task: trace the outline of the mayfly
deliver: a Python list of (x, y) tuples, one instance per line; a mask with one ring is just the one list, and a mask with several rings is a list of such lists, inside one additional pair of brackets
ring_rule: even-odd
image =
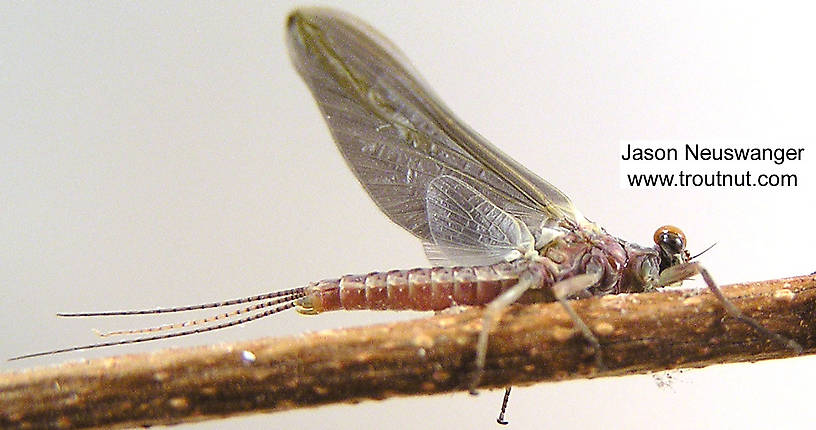
[(489, 348), (489, 334), (507, 307), (532, 290), (543, 291), (548, 300), (559, 302), (570, 317), (578, 333), (593, 347), (596, 366), (604, 368), (599, 340), (570, 304), (569, 299), (598, 295), (642, 292), (677, 283), (699, 273), (730, 316), (747, 324), (767, 338), (799, 352), (801, 345), (769, 330), (739, 310), (723, 296), (707, 271), (687, 253), (685, 236), (677, 227), (663, 226), (656, 231), (653, 246), (645, 247), (616, 238), (583, 216), (561, 191), (512, 159), (458, 120), (433, 94), (397, 48), (369, 26), (348, 15), (328, 9), (306, 9), (293, 12), (287, 21), (287, 41), (292, 62), (310, 89), (347, 164), (374, 202), (389, 218), (421, 240), (433, 267), (344, 276), (295, 288), (233, 300), (191, 306), (144, 310), (60, 314), (64, 316), (88, 316), (156, 314), (243, 304), (247, 307), (204, 319), (135, 330), (112, 332), (105, 335), (174, 331), (130, 339), (62, 349), (16, 357), (23, 358), (176, 337), (237, 325), (294, 308), (303, 313), (318, 313), (340, 309), (413, 310), (439, 310), (458, 305), (484, 305), (482, 328), (475, 342), (475, 363), (469, 387), (473, 392), (479, 385)]

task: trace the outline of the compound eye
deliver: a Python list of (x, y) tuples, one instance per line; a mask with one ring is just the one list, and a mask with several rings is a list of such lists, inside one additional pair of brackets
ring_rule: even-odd
[(686, 245), (686, 238), (683, 232), (678, 227), (671, 225), (665, 225), (660, 227), (655, 231), (653, 239), (656, 245), (660, 245), (672, 242), (675, 244), (680, 246), (680, 249), (684, 249)]

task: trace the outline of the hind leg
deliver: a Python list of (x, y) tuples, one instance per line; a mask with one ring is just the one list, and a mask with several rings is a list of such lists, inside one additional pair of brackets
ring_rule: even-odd
[[(477, 353), (475, 367), (469, 389), (471, 394), (477, 394), (476, 390), (483, 374), (485, 365), (489, 334), (508, 306), (516, 301), (531, 287), (540, 282), (540, 275), (528, 270), (519, 277), (519, 282), (504, 292), (486, 306), (482, 319), (482, 328), (477, 341), (476, 349)], [(601, 273), (593, 272), (572, 277), (555, 283), (551, 287), (556, 298), (568, 313), (575, 326), (595, 350), (596, 364), (599, 369), (605, 369), (600, 352), (600, 344), (597, 338), (568, 302), (567, 297), (584, 290), (596, 284), (601, 278)]]
[(487, 305), (483, 313), (482, 320), (482, 327), (477, 341), (476, 350), (476, 360), (471, 382), (469, 386), (469, 390), (471, 394), (477, 394), (476, 390), (483, 374), (485, 365), (489, 334), (493, 327), (498, 321), (508, 306), (516, 301), (530, 288), (539, 282), (540, 276), (530, 271), (525, 271), (520, 275), (518, 283), (506, 290)]

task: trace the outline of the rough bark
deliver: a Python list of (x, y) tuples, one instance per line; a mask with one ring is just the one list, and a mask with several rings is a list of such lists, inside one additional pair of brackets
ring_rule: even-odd
[[(480, 329), (481, 309), (471, 308), (457, 314), (443, 314), (415, 321), (313, 333), (289, 338), (268, 338), (255, 341), (129, 355), (0, 374), (0, 428), (116, 428), (187, 422), (258, 412), (269, 412), (339, 402), (466, 390), (475, 357), (474, 345)], [(483, 387), (499, 387), (565, 379), (642, 373), (682, 367), (700, 367), (716, 363), (757, 360), (787, 356), (794, 353), (760, 337), (751, 329), (727, 316), (715, 298), (706, 291), (666, 291), (655, 293), (598, 297), (574, 302), (574, 307), (599, 337), (607, 370), (599, 373), (585, 341), (574, 331), (569, 317), (556, 303), (512, 306), (491, 336)], [(810, 276), (727, 286), (722, 290), (738, 307), (773, 331), (795, 339), (810, 353), (816, 342), (816, 276)]]

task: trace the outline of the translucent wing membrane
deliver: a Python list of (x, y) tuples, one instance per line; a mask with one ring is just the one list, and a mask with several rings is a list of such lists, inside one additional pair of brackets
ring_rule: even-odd
[(450, 176), (442, 176), (430, 182), (426, 197), (426, 202), (429, 224), (434, 243), (426, 245), (426, 253), (446, 265), (466, 265), (489, 264), (512, 260), (521, 256), (533, 249), (534, 239), (526, 225), (488, 200), (480, 193), (462, 181)]
[(355, 19), (335, 11), (320, 9), (296, 11), (288, 22), (288, 42), (293, 63), (311, 90), (338, 146), (352, 171), (381, 210), (395, 222), (426, 242), (433, 242), (425, 198), (429, 183), (439, 176), (450, 176), (462, 180), (500, 209), (518, 218), (534, 232), (543, 224), (575, 227), (586, 222), (563, 193), (504, 154), (453, 116), (431, 93), (393, 45), (371, 28)]

